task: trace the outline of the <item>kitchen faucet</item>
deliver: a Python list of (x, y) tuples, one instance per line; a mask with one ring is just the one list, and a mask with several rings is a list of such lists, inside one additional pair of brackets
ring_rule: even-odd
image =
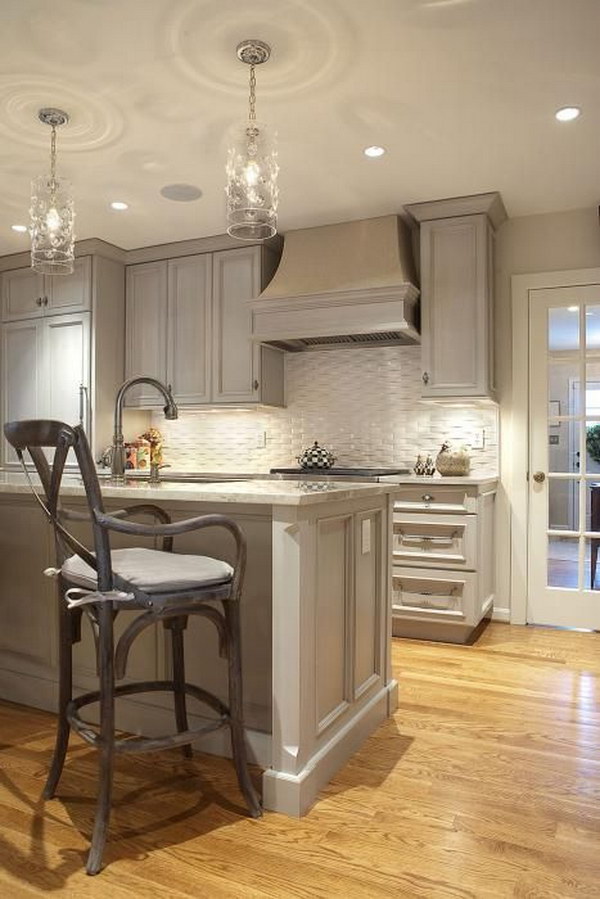
[(178, 409), (171, 392), (171, 385), (166, 386), (160, 381), (152, 377), (139, 376), (126, 380), (120, 387), (116, 396), (114, 416), (114, 429), (112, 447), (112, 459), (111, 468), (112, 476), (118, 478), (124, 478), (125, 465), (124, 440), (122, 430), (123, 403), (125, 395), (130, 387), (143, 383), (154, 386), (158, 392), (162, 394), (166, 402), (163, 410), (166, 420), (174, 420), (178, 418)]

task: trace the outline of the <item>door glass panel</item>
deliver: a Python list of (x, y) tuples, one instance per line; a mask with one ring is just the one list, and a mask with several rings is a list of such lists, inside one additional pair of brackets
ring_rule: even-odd
[(557, 307), (548, 309), (548, 349), (552, 351), (561, 350), (579, 350), (579, 305), (565, 307)]
[[(562, 359), (555, 357), (548, 360), (548, 413), (549, 417), (576, 415), (581, 413), (580, 384), (580, 367), (579, 358), (569, 354), (568, 358)], [(600, 376), (600, 364), (598, 364), (598, 373)]]
[(600, 532), (597, 539), (593, 538), (586, 538), (585, 545), (585, 556), (583, 572), (583, 585), (584, 589), (600, 590)]
[(585, 470), (587, 474), (597, 475), (600, 482), (600, 421), (593, 420), (586, 422), (586, 442), (585, 465)]
[(585, 402), (585, 412), (587, 417), (593, 417), (600, 418), (600, 359), (596, 360), (588, 360), (586, 363), (586, 379)]
[(586, 349), (600, 349), (600, 305), (587, 305), (585, 309)]
[(555, 479), (549, 478), (548, 483), (548, 527), (552, 530), (579, 530), (579, 479)]
[(575, 588), (579, 587), (579, 537), (566, 537), (548, 536), (548, 545), (547, 585), (552, 587)]
[(579, 421), (558, 421), (550, 419), (548, 426), (548, 471), (552, 473), (580, 473), (580, 439), (581, 425)]

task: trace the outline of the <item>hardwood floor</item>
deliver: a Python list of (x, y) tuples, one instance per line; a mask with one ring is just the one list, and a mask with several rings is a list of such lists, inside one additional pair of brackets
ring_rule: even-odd
[(107, 869), (92, 879), (81, 869), (92, 819), (96, 774), (96, 753), (74, 738), (57, 800), (44, 803), (40, 798), (53, 738), (53, 716), (12, 705), (0, 705), (0, 897), (10, 899), (49, 893), (67, 897), (207, 897), (341, 897), (363, 899), (382, 897), (577, 897), (600, 896), (600, 635), (493, 624), (471, 648), (395, 639), (393, 660), (400, 683), (400, 706), (394, 719), (386, 722), (336, 778), (307, 817), (296, 821), (268, 812), (260, 822), (245, 818), (229, 762), (204, 756), (188, 762), (175, 752), (119, 759), (111, 840), (106, 852)]

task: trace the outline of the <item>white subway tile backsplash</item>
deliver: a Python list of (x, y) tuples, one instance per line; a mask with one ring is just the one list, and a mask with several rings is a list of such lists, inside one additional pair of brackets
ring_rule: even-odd
[(417, 453), (436, 455), (443, 440), (468, 444), (485, 429), (485, 448), (472, 450), (472, 467), (483, 472), (496, 472), (498, 468), (497, 447), (497, 410), (493, 408), (434, 406), (423, 403), (420, 398), (421, 382), (420, 347), (376, 348), (313, 351), (286, 355), (286, 386), (287, 408), (279, 409), (181, 412), (179, 420), (167, 423), (160, 414), (153, 415), (153, 423), (164, 435), (166, 460), (175, 469), (232, 472), (262, 472), (276, 466), (291, 466), (304, 448), (316, 440), (335, 451), (340, 466), (413, 466)]

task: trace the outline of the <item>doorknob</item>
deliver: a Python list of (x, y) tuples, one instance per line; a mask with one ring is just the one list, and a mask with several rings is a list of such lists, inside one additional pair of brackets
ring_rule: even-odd
[(545, 473), (541, 471), (538, 471), (533, 474), (533, 480), (537, 483), (542, 483), (544, 482), (546, 477)]

